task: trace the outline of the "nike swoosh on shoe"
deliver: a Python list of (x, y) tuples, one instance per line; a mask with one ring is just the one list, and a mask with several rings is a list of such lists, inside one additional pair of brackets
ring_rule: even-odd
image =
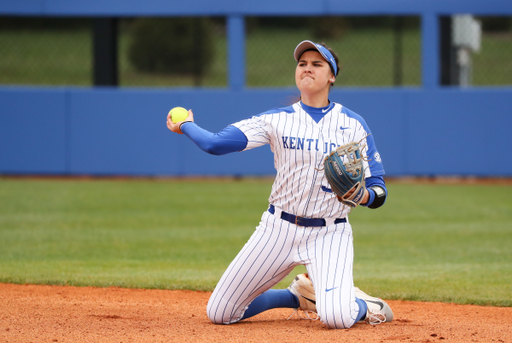
[(316, 301), (308, 298), (302, 295), (301, 295), (303, 298), (311, 302), (316, 305)]
[(384, 308), (384, 304), (383, 303), (379, 301), (366, 300), (364, 301), (370, 302), (376, 304), (380, 306), (380, 310), (382, 310)]

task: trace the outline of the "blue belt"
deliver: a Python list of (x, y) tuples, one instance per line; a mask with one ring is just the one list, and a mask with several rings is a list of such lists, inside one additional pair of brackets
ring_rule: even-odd
[[(322, 218), (308, 218), (296, 216), (292, 214), (282, 211), (281, 215), (281, 219), (282, 219), (299, 226), (310, 227), (317, 227), (326, 226), (326, 221)], [(336, 218), (333, 224), (346, 223), (346, 218)], [(275, 214), (275, 207), (271, 204), (268, 210), (271, 214)]]

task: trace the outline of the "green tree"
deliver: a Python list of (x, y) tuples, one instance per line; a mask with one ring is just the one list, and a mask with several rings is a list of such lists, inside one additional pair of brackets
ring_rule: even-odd
[(190, 18), (181, 17), (177, 18), (138, 18), (133, 21), (130, 31), (131, 38), (128, 52), (130, 61), (137, 70), (150, 73), (156, 73), (186, 75), (194, 77), (196, 85), (200, 85), (202, 79), (211, 65), (214, 51), (211, 28), (208, 18)]

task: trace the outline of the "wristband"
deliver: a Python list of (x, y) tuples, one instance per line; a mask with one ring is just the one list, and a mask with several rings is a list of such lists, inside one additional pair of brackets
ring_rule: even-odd
[(376, 185), (369, 188), (370, 189), (375, 193), (375, 197), (373, 201), (368, 207), (368, 208), (375, 209), (382, 206), (384, 203), (387, 197), (386, 192), (382, 187)]
[(192, 122), (190, 121), (186, 121), (182, 122), (179, 126), (179, 130), (181, 131), (181, 129), (182, 125), (188, 122)]

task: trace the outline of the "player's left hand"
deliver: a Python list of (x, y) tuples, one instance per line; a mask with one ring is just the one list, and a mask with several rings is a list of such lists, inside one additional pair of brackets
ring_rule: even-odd
[(186, 118), (182, 121), (175, 123), (172, 122), (170, 112), (167, 116), (167, 128), (173, 132), (180, 134), (184, 134), (181, 130), (181, 125), (186, 122), (194, 122), (194, 119), (192, 110), (188, 110), (188, 117)]

